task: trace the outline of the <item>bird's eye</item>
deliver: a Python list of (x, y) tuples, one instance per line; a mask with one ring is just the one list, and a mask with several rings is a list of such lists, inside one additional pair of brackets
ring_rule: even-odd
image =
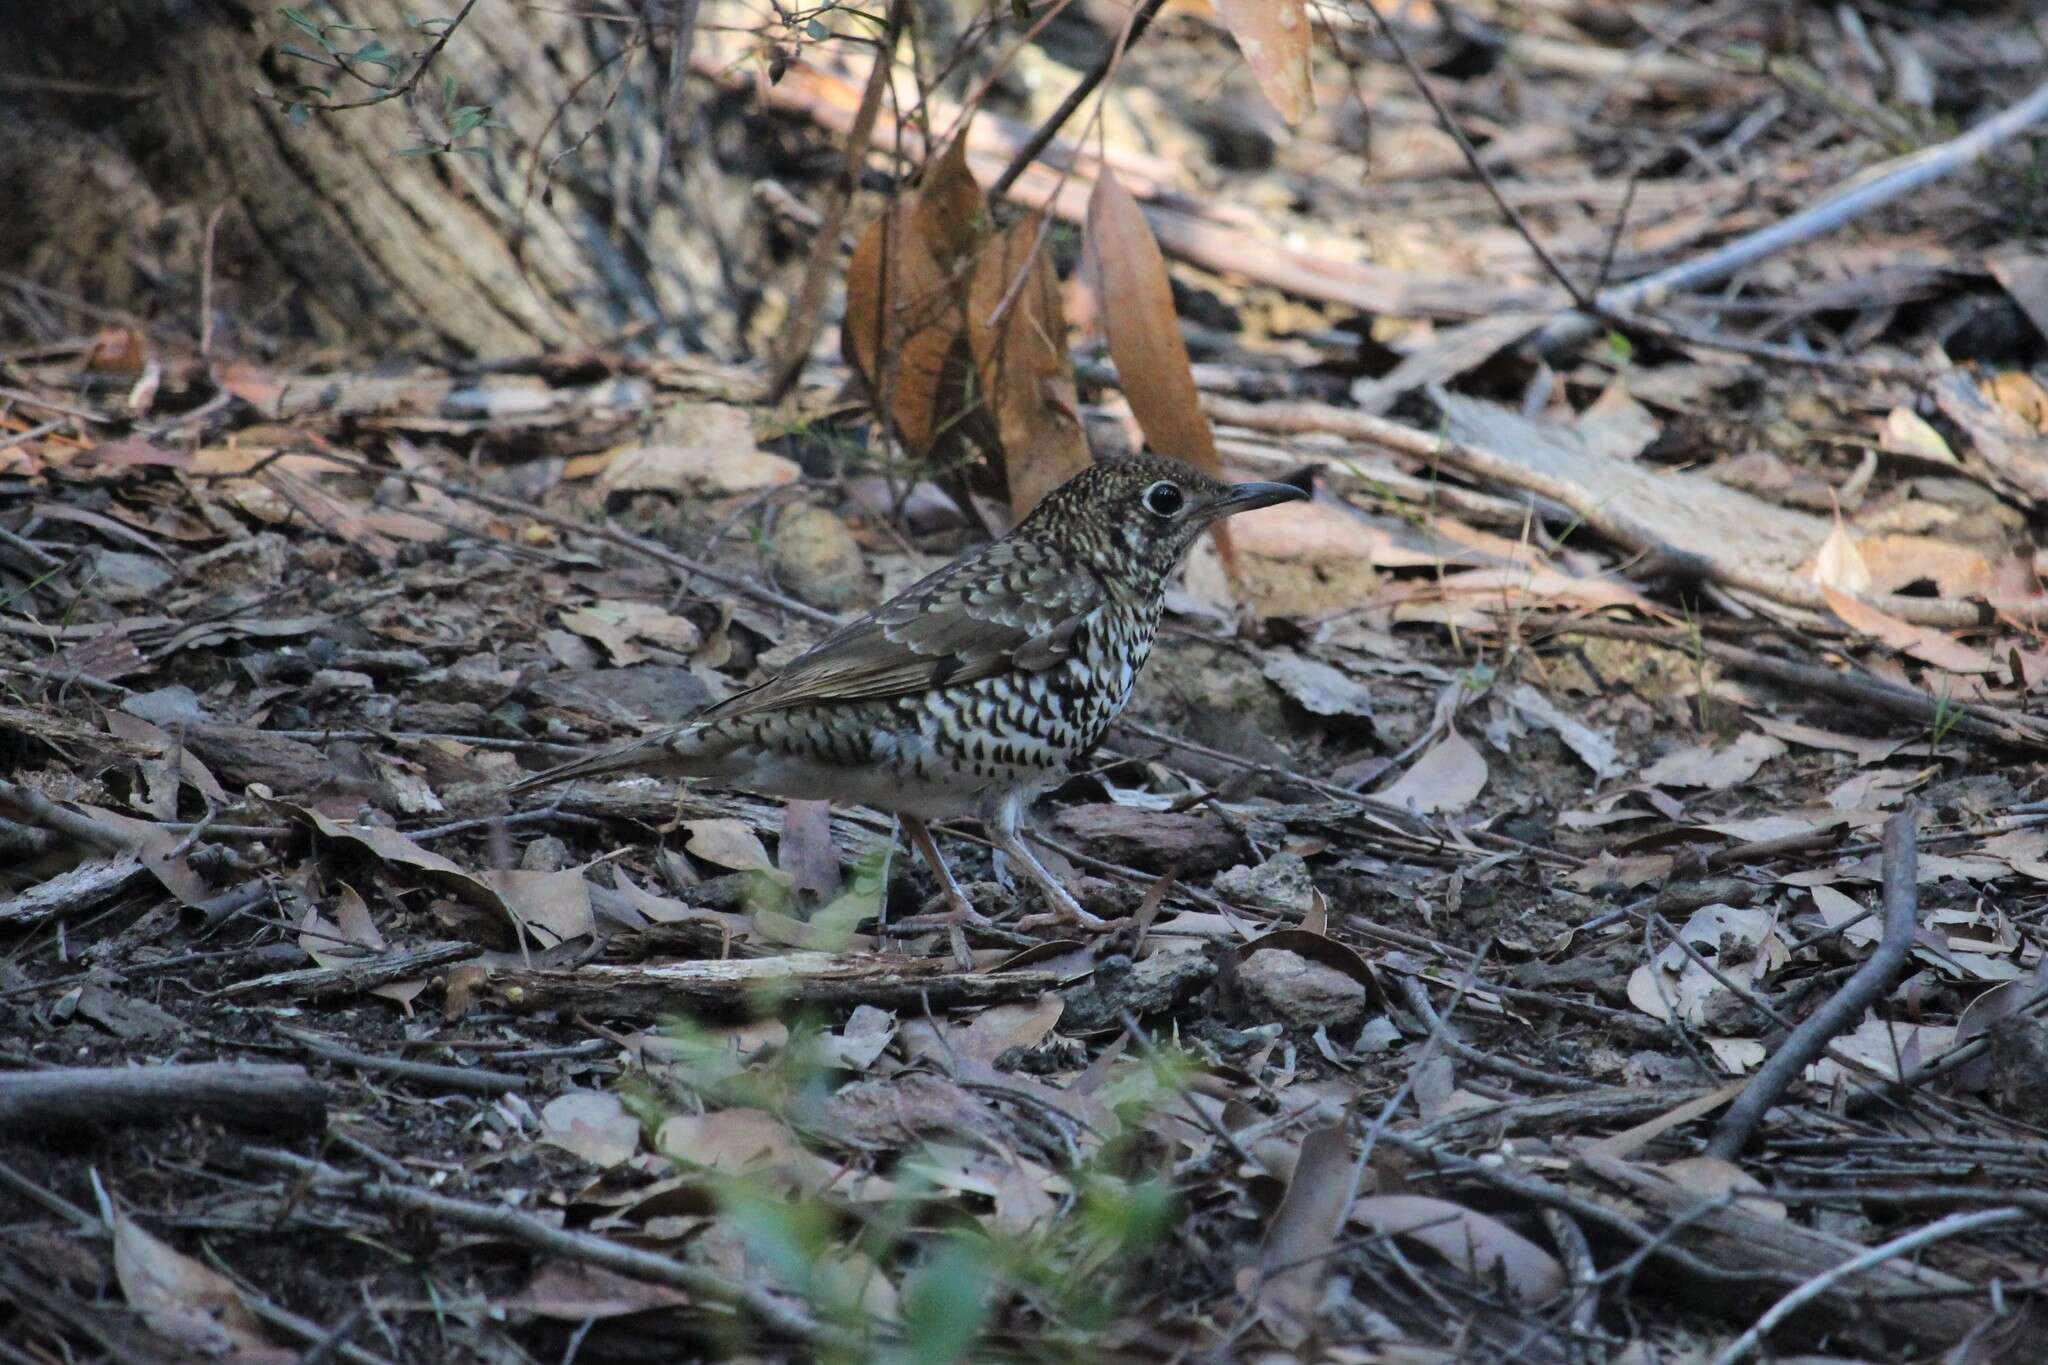
[(1173, 482), (1163, 480), (1152, 485), (1146, 490), (1143, 500), (1148, 511), (1161, 518), (1172, 517), (1184, 507), (1185, 499), (1182, 489)]

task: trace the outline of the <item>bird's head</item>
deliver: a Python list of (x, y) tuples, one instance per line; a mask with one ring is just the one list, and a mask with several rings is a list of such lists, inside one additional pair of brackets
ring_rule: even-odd
[(1013, 533), (1051, 541), (1083, 555), (1108, 577), (1150, 593), (1170, 574), (1204, 528), (1226, 515), (1310, 497), (1306, 490), (1293, 484), (1269, 482), (1227, 484), (1175, 459), (1150, 454), (1105, 460), (1089, 467), (1049, 493)]

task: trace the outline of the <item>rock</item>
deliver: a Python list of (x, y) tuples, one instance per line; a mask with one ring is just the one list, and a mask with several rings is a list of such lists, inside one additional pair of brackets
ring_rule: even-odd
[(666, 493), (741, 494), (784, 485), (801, 478), (801, 468), (793, 461), (758, 449), (751, 428), (751, 416), (746, 409), (719, 403), (683, 403), (662, 417), (657, 442), (616, 451), (596, 482), (607, 495), (649, 491)]
[(1218, 875), (1211, 886), (1219, 897), (1246, 908), (1296, 915), (1304, 914), (1311, 908), (1314, 888), (1306, 863), (1297, 853), (1281, 852), (1259, 865), (1236, 865)]
[(553, 835), (543, 835), (528, 843), (522, 851), (520, 865), (522, 870), (545, 872), (557, 872), (570, 865), (569, 851), (563, 840)]
[(869, 580), (861, 548), (844, 522), (830, 510), (802, 503), (783, 512), (775, 521), (771, 560), (782, 583), (799, 599), (826, 610), (841, 611), (865, 600), (869, 594)]
[(1237, 967), (1234, 980), (1239, 995), (1254, 1018), (1277, 1020), (1297, 1029), (1312, 1030), (1319, 1026), (1335, 1031), (1360, 1025), (1369, 1013), (1370, 1000), (1365, 986), (1344, 973), (1285, 949), (1272, 948), (1250, 954)]
[(94, 593), (110, 601), (127, 602), (148, 599), (164, 591), (172, 581), (173, 573), (159, 560), (143, 554), (101, 548), (91, 551), (94, 574)]
[(1183, 879), (1212, 874), (1238, 861), (1249, 853), (1242, 836), (1210, 811), (1176, 812), (1151, 811), (1105, 803), (1062, 808), (1053, 821), (1060, 833), (1081, 843), (1090, 854), (1146, 871), (1161, 872), (1175, 868)]
[(1135, 963), (1120, 954), (1104, 960), (1090, 978), (1067, 991), (1059, 1027), (1070, 1032), (1086, 1032), (1119, 1027), (1124, 1010), (1139, 1018), (1169, 1010), (1206, 986), (1216, 975), (1215, 963), (1200, 951), (1157, 952)]
[(1991, 1094), (1994, 1105), (2006, 1116), (2037, 1125), (2048, 1121), (2048, 1023), (2029, 1016), (2010, 1016), (1994, 1021), (1989, 1028), (1991, 1073)]
[(440, 700), (473, 702), (488, 707), (495, 706), (509, 695), (518, 682), (518, 671), (502, 668), (493, 656), (479, 653), (467, 656), (445, 669), (439, 678), (428, 678)]

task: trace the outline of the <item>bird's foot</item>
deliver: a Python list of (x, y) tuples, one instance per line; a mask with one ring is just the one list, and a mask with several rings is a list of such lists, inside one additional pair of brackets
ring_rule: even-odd
[(1053, 908), (1050, 913), (1027, 916), (1017, 922), (1019, 929), (1069, 924), (1097, 931), (1107, 928), (1107, 921), (1087, 911), (1067, 889), (1056, 881), (1040, 882), (1041, 888)]

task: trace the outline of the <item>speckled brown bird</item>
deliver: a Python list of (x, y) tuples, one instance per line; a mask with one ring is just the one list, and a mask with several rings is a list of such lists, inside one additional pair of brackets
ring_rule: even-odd
[(772, 678), (707, 709), (692, 722), (523, 780), (515, 792), (578, 778), (628, 772), (696, 779), (775, 796), (866, 804), (896, 814), (942, 885), (954, 925), (979, 919), (934, 844), (926, 821), (978, 814), (993, 844), (1042, 887), (1057, 912), (1082, 924), (1100, 925), (1019, 838), (1019, 819), (1035, 797), (1067, 776), (1069, 765), (1092, 749), (1127, 702), (1153, 643), (1167, 578), (1203, 529), (1223, 516), (1309, 496), (1302, 488), (1282, 483), (1224, 484), (1177, 460), (1139, 455), (1095, 464), (1057, 488), (1008, 535), (967, 553), (821, 641)]

